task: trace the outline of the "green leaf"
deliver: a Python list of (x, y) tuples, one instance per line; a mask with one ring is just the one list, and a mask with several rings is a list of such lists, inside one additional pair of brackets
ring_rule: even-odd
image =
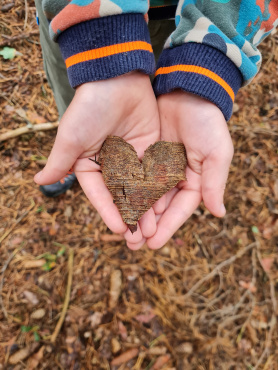
[(64, 245), (62, 248), (61, 247), (57, 253), (57, 257), (62, 257), (60, 256), (64, 255), (64, 254), (66, 250), (66, 248)]
[(28, 326), (22, 325), (21, 328), (21, 332), (24, 333), (30, 332), (32, 330), (32, 326)]
[(38, 332), (34, 332), (33, 335), (34, 333), (34, 339), (36, 342), (40, 341), (40, 334), (39, 336)]
[(5, 47), (0, 51), (0, 55), (2, 55), (4, 59), (13, 59), (17, 54), (15, 53), (17, 53), (16, 49), (8, 47)]
[(254, 234), (258, 234), (259, 232), (259, 230), (257, 226), (252, 226), (252, 228), (251, 229)]
[(46, 271), (50, 271), (54, 266), (55, 268), (56, 263), (54, 262), (49, 261), (47, 262), (42, 266), (42, 270)]
[(36, 211), (36, 213), (40, 213), (44, 211), (44, 207), (43, 206), (39, 206)]

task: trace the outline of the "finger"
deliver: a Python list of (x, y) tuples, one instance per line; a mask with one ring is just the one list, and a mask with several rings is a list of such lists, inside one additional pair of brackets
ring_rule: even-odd
[(154, 235), (156, 231), (156, 223), (155, 214), (153, 208), (150, 208), (141, 218), (139, 221), (139, 223), (143, 236), (146, 238), (150, 237)]
[(34, 178), (35, 182), (40, 185), (52, 184), (62, 179), (73, 166), (80, 154), (81, 154), (82, 150), (77, 144), (74, 140), (69, 140), (65, 134), (65, 130), (61, 128), (61, 130), (58, 129), (57, 136), (53, 147), (50, 154), (46, 165), (42, 171), (37, 174)]
[(146, 240), (144, 237), (140, 242), (136, 243), (132, 243), (128, 242), (127, 243), (128, 248), (132, 250), (138, 250), (145, 244)]
[(126, 241), (134, 244), (139, 243), (143, 238), (143, 237), (139, 223), (137, 223), (137, 228), (136, 232), (132, 233), (131, 232), (128, 228), (124, 234), (124, 238), (125, 236)]
[(102, 218), (105, 223), (112, 232), (122, 234), (126, 233), (127, 227), (123, 221), (116, 206), (113, 202), (113, 199), (111, 194), (104, 183), (102, 175), (100, 172), (76, 172), (77, 177), (80, 184), (89, 200), (96, 209)]
[(166, 210), (175, 194), (180, 190), (176, 187), (175, 187), (169, 191), (165, 194), (154, 204), (153, 208), (155, 212), (155, 214), (163, 214), (165, 210)]
[(202, 173), (202, 195), (204, 203), (206, 207), (214, 216), (218, 217), (222, 217), (225, 215), (226, 211), (224, 204), (224, 193), (229, 171), (229, 167), (231, 162), (232, 156), (228, 154), (226, 157), (217, 155), (210, 156), (203, 162)]
[(187, 173), (188, 183), (184, 183), (184, 187), (179, 191), (176, 194), (171, 201), (168, 207), (161, 217), (162, 218), (158, 221), (156, 234), (152, 237), (147, 240), (147, 244), (149, 248), (154, 249), (158, 249), (162, 247), (192, 214), (201, 202), (200, 182), (201, 182), (200, 176), (189, 169), (188, 168)]

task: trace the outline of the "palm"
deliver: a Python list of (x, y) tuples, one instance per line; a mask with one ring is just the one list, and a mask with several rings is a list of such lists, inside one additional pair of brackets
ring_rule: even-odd
[(211, 103), (191, 94), (180, 92), (175, 92), (159, 97), (158, 102), (161, 124), (161, 140), (183, 142), (186, 148), (188, 161), (186, 172), (187, 181), (182, 181), (156, 203), (153, 207), (158, 221), (156, 234), (147, 241), (150, 248), (157, 249), (164, 245), (174, 233), (192, 214), (203, 199), (206, 206), (212, 214), (219, 217), (224, 216), (225, 210), (222, 205), (225, 185), (233, 152), (232, 144), (227, 125), (220, 110)]
[(36, 179), (39, 184), (52, 183), (63, 177), (68, 169), (73, 166), (80, 184), (89, 199), (110, 229), (115, 232), (124, 234), (130, 248), (137, 249), (144, 243), (146, 237), (152, 236), (156, 229), (155, 215), (152, 209), (145, 214), (141, 220), (137, 232), (132, 235), (123, 222), (117, 208), (113, 203), (112, 197), (105, 185), (98, 165), (88, 160), (98, 154), (103, 143), (108, 135), (118, 135), (135, 147), (139, 157), (143, 156), (145, 149), (158, 140), (160, 131), (157, 105), (148, 76), (136, 72), (110, 80), (84, 84), (79, 87), (73, 100), (66, 112), (60, 124), (56, 140), (48, 161), (43, 173), (43, 177)]

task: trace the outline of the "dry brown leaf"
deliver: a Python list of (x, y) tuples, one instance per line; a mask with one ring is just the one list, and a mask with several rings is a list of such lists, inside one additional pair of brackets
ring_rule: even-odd
[(149, 348), (148, 353), (151, 356), (156, 356), (165, 355), (167, 351), (167, 347), (163, 346), (159, 347), (153, 347)]
[(111, 345), (112, 353), (114, 354), (118, 353), (121, 349), (121, 345), (119, 341), (115, 338), (112, 338), (111, 341)]
[(31, 260), (23, 261), (23, 266), (25, 269), (29, 269), (41, 267), (46, 263), (46, 260), (44, 259), (41, 259), (37, 260)]
[(151, 312), (147, 314), (140, 314), (136, 316), (135, 315), (135, 319), (139, 322), (144, 323), (149, 323), (156, 315), (153, 313)]
[(32, 344), (23, 348), (16, 352), (11, 356), (10, 355), (9, 362), (10, 364), (15, 365), (27, 358), (32, 353), (39, 347), (39, 344), (37, 343), (32, 343)]
[(103, 145), (100, 152), (99, 159), (104, 180), (113, 197), (114, 201), (118, 208), (123, 220), (132, 232), (137, 231), (137, 222), (142, 216), (162, 195), (175, 186), (180, 181), (185, 179), (185, 170), (187, 162), (184, 145), (182, 143), (166, 142), (157, 142), (149, 147), (145, 152), (141, 163), (134, 148), (120, 137), (112, 136), (108, 136)]
[(260, 261), (262, 268), (263, 266), (264, 271), (268, 273), (269, 272), (270, 272), (272, 266), (274, 261), (274, 258), (262, 258)]
[(116, 307), (119, 297), (121, 293), (122, 278), (122, 274), (120, 270), (113, 270), (110, 277), (110, 292), (109, 307), (112, 308)]
[(123, 353), (117, 357), (112, 360), (111, 362), (111, 366), (117, 366), (127, 362), (134, 358), (138, 355), (139, 351), (139, 349), (137, 348), (133, 348)]
[(24, 291), (23, 293), (26, 299), (33, 305), (37, 305), (39, 302), (39, 301), (36, 295), (33, 293), (29, 291)]
[(164, 355), (163, 355), (157, 358), (156, 362), (154, 364), (151, 368), (151, 370), (158, 370), (162, 368), (170, 359), (170, 355), (168, 354)]
[(46, 346), (42, 346), (39, 350), (39, 351), (34, 354), (29, 358), (27, 368), (29, 369), (27, 370), (32, 370), (36, 369), (40, 362), (43, 358), (45, 347)]
[(249, 290), (250, 292), (254, 293), (258, 290), (257, 289), (252, 283), (253, 282), (246, 282), (242, 280), (240, 280), (239, 283), (240, 286), (244, 288)]
[(126, 340), (128, 335), (127, 334), (127, 330), (123, 323), (121, 322), (123, 321), (119, 321), (118, 324), (119, 332), (121, 336), (122, 340), (126, 341), (124, 340)]
[(32, 313), (30, 316), (31, 319), (36, 319), (36, 320), (40, 319), (44, 317), (46, 312), (45, 309), (41, 308), (33, 312)]

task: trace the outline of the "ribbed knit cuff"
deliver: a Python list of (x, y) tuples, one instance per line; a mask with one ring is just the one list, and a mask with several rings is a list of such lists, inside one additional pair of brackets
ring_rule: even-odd
[(146, 22), (142, 14), (123, 14), (93, 19), (89, 21), (83, 22), (69, 28), (60, 34), (57, 40), (67, 67), (69, 80), (72, 87), (76, 87), (81, 84), (92, 81), (103, 80), (118, 76), (136, 70), (138, 70), (146, 74), (154, 74), (155, 64), (149, 33)]
[(228, 57), (220, 51), (207, 45), (196, 43), (187, 43), (180, 46), (163, 50), (160, 59), (159, 59), (154, 81), (154, 91), (157, 96), (163, 94), (168, 93), (176, 89), (181, 89), (188, 92), (196, 94), (214, 103), (222, 112), (227, 122), (231, 116), (233, 104), (235, 96), (242, 84), (243, 80), (240, 71)]

